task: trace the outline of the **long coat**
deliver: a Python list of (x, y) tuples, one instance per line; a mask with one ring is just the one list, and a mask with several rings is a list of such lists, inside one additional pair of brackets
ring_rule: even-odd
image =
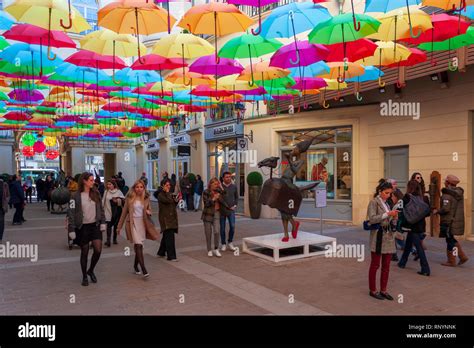
[[(448, 188), (443, 188), (442, 190), (441, 203), (442, 205), (439, 211), (440, 217), (441, 217), (440, 222), (441, 224), (450, 225), (452, 220), (451, 230), (450, 230), (453, 235), (463, 235), (465, 227), (464, 214), (464, 199), (463, 195), (464, 191), (461, 187), (452, 187)], [(439, 237), (446, 237), (446, 229), (441, 228)]]
[[(125, 224), (125, 228), (126, 232), (127, 240), (133, 243), (132, 231), (133, 227), (133, 210), (134, 212), (133, 201), (128, 197), (126, 197), (124, 207), (118, 224), (117, 231), (120, 232)], [(146, 239), (153, 240), (158, 240), (159, 235), (150, 217), (146, 214), (146, 210), (151, 211), (151, 206), (149, 196), (147, 195), (144, 200), (144, 212), (143, 216), (146, 233)]]
[[(395, 243), (395, 234), (389, 230), (389, 232), (379, 231), (374, 229), (370, 231), (370, 246), (371, 252), (375, 252), (379, 254), (390, 254), (396, 252)], [(370, 225), (376, 224), (380, 224), (385, 228), (389, 227), (389, 218), (383, 219), (383, 215), (386, 211), (383, 206), (382, 200), (378, 197), (373, 199), (369, 202), (367, 214), (369, 221)]]
[(178, 217), (176, 209), (177, 203), (170, 192), (166, 192), (162, 190), (158, 193), (159, 213), (159, 221), (162, 232), (172, 229), (176, 230), (176, 234), (178, 230)]

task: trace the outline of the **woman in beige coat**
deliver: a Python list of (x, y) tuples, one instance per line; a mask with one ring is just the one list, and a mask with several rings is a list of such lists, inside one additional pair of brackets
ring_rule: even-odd
[[(390, 196), (393, 190), (392, 185), (383, 179), (378, 186), (373, 199), (369, 202), (367, 214), (369, 222), (371, 226), (370, 237), (371, 261), (369, 272), (369, 282), (370, 296), (380, 300), (386, 299), (393, 300), (393, 297), (388, 294), (387, 289), (391, 259), (392, 255), (395, 251), (395, 243), (394, 232), (391, 231), (390, 222), (392, 218), (397, 217), (397, 210), (390, 210), (387, 200)], [(377, 294), (376, 280), (376, 276), (381, 263), (382, 265), (380, 283), (380, 292)]]
[[(150, 196), (143, 181), (140, 180), (136, 181), (127, 195), (121, 217), (116, 231), (121, 232), (124, 223), (127, 237), (130, 242), (134, 244), (135, 256), (134, 266), (135, 274), (143, 274), (144, 278), (150, 276), (144, 264), (143, 245), (144, 239), (157, 240), (158, 238), (158, 234), (151, 219), (152, 215), (150, 201)], [(141, 272), (138, 267), (140, 263)]]

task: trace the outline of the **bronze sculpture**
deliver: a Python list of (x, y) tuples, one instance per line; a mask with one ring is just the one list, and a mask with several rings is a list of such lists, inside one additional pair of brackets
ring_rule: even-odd
[(304, 164), (303, 160), (293, 160), (292, 158), (306, 152), (313, 142), (314, 138), (301, 142), (292, 150), (290, 154), (285, 154), (288, 161), (288, 166), (285, 170), (280, 178), (272, 178), (273, 169), (277, 167), (279, 157), (270, 157), (263, 160), (258, 163), (258, 167), (270, 167), (270, 178), (265, 181), (258, 201), (280, 211), (284, 232), (283, 242), (289, 242), (288, 227), (290, 222), (292, 226), (292, 237), (296, 240), (298, 230), (300, 223), (294, 219), (298, 212), (302, 201), (302, 191), (311, 190), (319, 184), (319, 181), (302, 187), (296, 186), (293, 182), (294, 177)]

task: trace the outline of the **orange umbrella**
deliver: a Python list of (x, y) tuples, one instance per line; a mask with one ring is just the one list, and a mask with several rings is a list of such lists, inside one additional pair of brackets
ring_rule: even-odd
[(239, 32), (244, 32), (253, 24), (253, 20), (243, 13), (234, 5), (226, 3), (212, 2), (211, 3), (194, 6), (188, 10), (178, 24), (178, 26), (187, 29), (194, 34), (206, 34), (215, 36), (215, 51), (216, 61), (218, 61), (217, 52), (217, 36), (221, 36)]
[[(168, 12), (155, 4), (146, 0), (117, 0), (98, 10), (98, 25), (120, 34), (134, 34), (137, 36), (138, 50), (138, 57), (140, 62), (142, 62), (141, 57), (139, 35), (141, 34), (148, 35), (156, 33), (163, 32), (168, 30)], [(171, 24), (173, 26), (176, 20), (170, 16)]]
[(195, 86), (198, 85), (211, 85), (215, 83), (215, 79), (210, 76), (192, 72), (189, 72), (189, 68), (187, 66), (184, 70), (184, 74), (182, 69), (176, 69), (169, 74), (166, 78), (166, 80), (172, 83), (177, 84), (183, 84), (187, 85), (191, 84)]
[(249, 85), (252, 86), (254, 83), (254, 75), (256, 75), (258, 80), (269, 80), (286, 77), (290, 74), (290, 70), (285, 69), (277, 67), (269, 66), (270, 62), (268, 61), (264, 61), (246, 66), (244, 70), (236, 80), (242, 80), (249, 81)]

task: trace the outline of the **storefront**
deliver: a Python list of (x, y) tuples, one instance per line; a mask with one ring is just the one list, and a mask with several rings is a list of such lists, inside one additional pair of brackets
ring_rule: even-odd
[[(327, 218), (338, 220), (352, 220), (351, 209), (352, 197), (351, 193), (352, 183), (352, 126), (342, 127), (298, 130), (279, 132), (280, 144), (281, 173), (288, 167), (287, 156), (299, 142), (313, 139), (312, 144), (308, 150), (292, 160), (301, 160), (305, 163), (296, 175), (294, 181), (297, 186), (304, 186), (319, 181), (325, 182), (327, 191), (328, 214)], [(314, 200), (315, 191), (303, 191), (304, 200), (299, 215), (301, 217), (315, 217)]]
[(190, 137), (188, 134), (184, 133), (170, 136), (171, 165), (172, 173), (176, 174), (178, 178), (182, 176), (190, 171), (190, 156), (191, 154)]
[(159, 189), (160, 181), (160, 155), (159, 157), (160, 149), (160, 144), (153, 140), (147, 144), (146, 149), (146, 169), (147, 177), (149, 178), (148, 183), (148, 189), (153, 190)]
[(207, 182), (213, 177), (220, 178), (223, 172), (228, 171), (232, 173), (234, 181), (238, 188), (239, 195), (242, 201), (238, 207), (238, 212), (243, 212), (243, 198), (245, 194), (245, 163), (239, 163), (239, 156), (229, 156), (230, 151), (236, 151), (238, 140), (244, 138), (243, 124), (231, 120), (231, 122), (220, 123), (206, 126), (205, 133), (205, 139), (207, 146), (207, 162), (208, 172)]

